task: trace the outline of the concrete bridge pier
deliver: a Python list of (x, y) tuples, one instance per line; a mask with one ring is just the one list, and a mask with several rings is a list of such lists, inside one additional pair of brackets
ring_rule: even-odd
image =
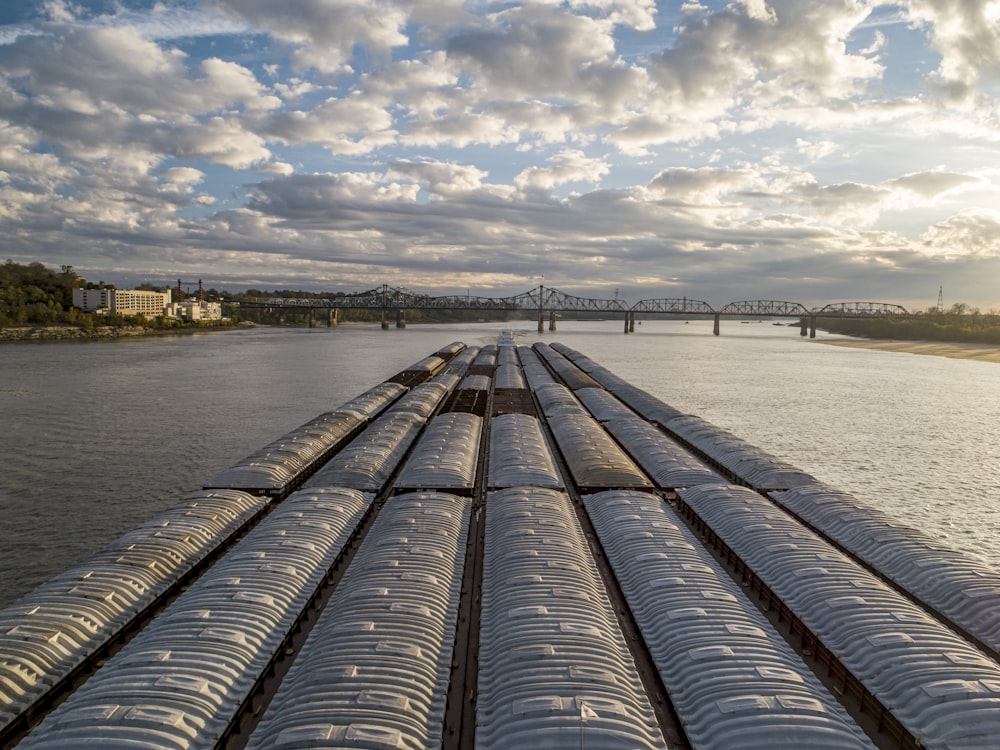
[(628, 320), (629, 322), (629, 333), (635, 333), (635, 313), (630, 311)]
[(389, 322), (387, 318), (386, 310), (383, 309), (381, 313), (381, 327), (384, 331), (389, 329)]
[(630, 333), (629, 325), (630, 321), (630, 313), (626, 311), (624, 322), (624, 332), (626, 335)]
[(405, 314), (404, 310), (401, 309), (397, 311), (396, 322), (396, 329), (405, 329), (406, 327)]
[(557, 330), (557, 316), (555, 311), (551, 311), (549, 315), (549, 331), (553, 331), (553, 332)]
[(327, 324), (329, 328), (337, 327), (339, 323), (338, 316), (338, 312), (339, 312), (337, 308), (331, 308), (328, 312), (328, 319)]
[(720, 335), (720, 315), (716, 313), (714, 317), (714, 322), (713, 333), (716, 337)]
[(800, 321), (800, 336), (804, 337), (807, 336), (808, 326), (807, 317), (801, 317), (799, 323)]
[(811, 315), (810, 320), (810, 338), (815, 340), (816, 336), (816, 317)]
[(539, 333), (544, 332), (544, 314), (543, 310), (539, 309), (538, 316), (538, 325), (537, 329)]
[(311, 329), (316, 327), (315, 312), (314, 308), (310, 308), (308, 316), (308, 327)]

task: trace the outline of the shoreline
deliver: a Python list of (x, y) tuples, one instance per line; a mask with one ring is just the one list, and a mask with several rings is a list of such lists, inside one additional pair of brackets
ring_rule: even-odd
[(207, 333), (240, 329), (241, 324), (224, 326), (213, 326), (201, 328), (155, 328), (135, 325), (125, 326), (97, 326), (90, 328), (74, 326), (49, 325), (15, 326), (0, 329), (0, 343), (80, 341), (103, 341), (130, 338)]
[(875, 339), (837, 339), (835, 340), (820, 340), (815, 343), (852, 348), (874, 350), (930, 356), (936, 356), (987, 362), (1000, 363), (1000, 346), (968, 343), (893, 340)]

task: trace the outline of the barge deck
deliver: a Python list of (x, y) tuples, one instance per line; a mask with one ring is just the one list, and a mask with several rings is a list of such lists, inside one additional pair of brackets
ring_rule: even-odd
[(452, 343), (210, 478), (202, 490), (0, 612), (0, 746), (172, 748), (678, 748), (985, 748), (1000, 738), (1000, 575), (709, 423), (679, 411), (624, 381), (581, 353), (558, 344), (523, 347), (507, 334), (493, 347)]

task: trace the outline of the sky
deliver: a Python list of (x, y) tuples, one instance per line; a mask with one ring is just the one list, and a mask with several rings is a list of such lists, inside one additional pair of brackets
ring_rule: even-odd
[(71, 267), (89, 280), (125, 285), (205, 282), (206, 288), (361, 292), (385, 284), (424, 294), (511, 295), (543, 284), (579, 296), (637, 300), (688, 297), (719, 306), (736, 300), (773, 299), (817, 305), (840, 301), (892, 302), (915, 310), (961, 302), (989, 311), (1000, 307), (1000, 0), (735, 0), (731, 2), (628, 0), (194, 0), (163, 2), (50, 1), (2, 3), (0, 22), (0, 260)]

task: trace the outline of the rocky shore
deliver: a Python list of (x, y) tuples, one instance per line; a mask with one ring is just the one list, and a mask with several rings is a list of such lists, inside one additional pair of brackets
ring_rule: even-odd
[(37, 325), (35, 326), (18, 326), (0, 329), (0, 341), (40, 341), (112, 339), (150, 335), (155, 329), (142, 326), (125, 326), (121, 327), (103, 326), (98, 326), (91, 328), (85, 328), (74, 326), (53, 326)]
[(56, 326), (36, 325), (0, 328), (0, 342), (47, 341), (92, 341), (160, 335), (172, 335), (223, 330), (231, 330), (231, 326), (212, 327), (195, 329), (187, 328), (155, 328), (135, 325), (127, 326), (97, 326), (90, 328), (74, 326)]

